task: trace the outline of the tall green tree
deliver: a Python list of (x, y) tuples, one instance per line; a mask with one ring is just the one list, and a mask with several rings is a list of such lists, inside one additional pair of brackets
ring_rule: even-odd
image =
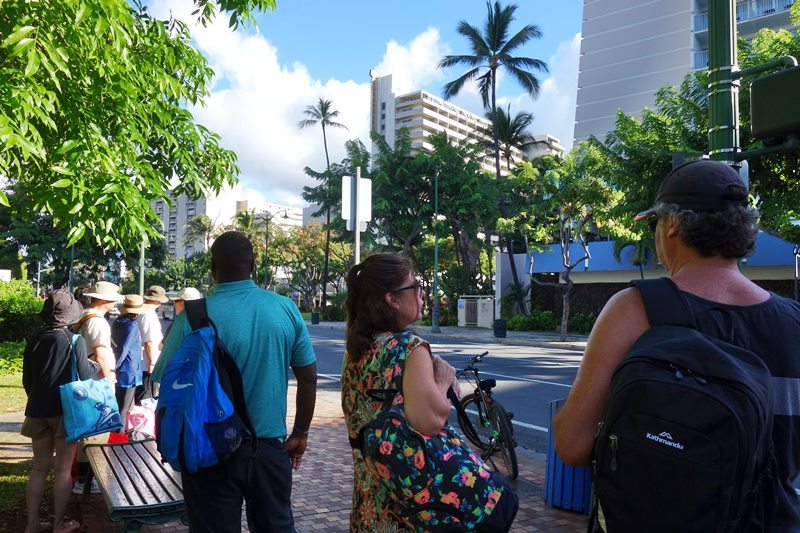
[(586, 143), (577, 146), (565, 159), (552, 156), (545, 156), (536, 160), (536, 166), (526, 162), (520, 164), (520, 171), (513, 179), (520, 194), (536, 199), (513, 217), (513, 224), (524, 232), (530, 241), (538, 246), (555, 242), (561, 254), (563, 271), (559, 273), (559, 281), (554, 283), (531, 280), (540, 285), (553, 287), (562, 292), (562, 317), (560, 331), (561, 341), (566, 340), (570, 309), (569, 297), (574, 283), (570, 275), (575, 268), (590, 258), (588, 245), (591, 232), (611, 232), (615, 230), (614, 221), (607, 215), (625, 197), (600, 178), (597, 169), (599, 155), (596, 148)]
[[(156, 218), (149, 204), (152, 199), (169, 198), (170, 180), (178, 178), (177, 194), (185, 193), (194, 198), (219, 191), (223, 185), (234, 183), (238, 170), (234, 153), (222, 147), (219, 136), (196, 122), (185, 106), (201, 104), (208, 93), (213, 74), (202, 54), (192, 46), (188, 27), (183, 22), (155, 20), (140, 3), (123, 0), (63, 0), (48, 2), (0, 1), (0, 174), (15, 188), (28, 213), (50, 212), (56, 227), (66, 229), (69, 246), (86, 237), (104, 248), (131, 246), (141, 241), (144, 234), (157, 239)], [(252, 19), (252, 10), (274, 8), (274, 0), (195, 0), (200, 21), (210, 22), (217, 8), (229, 15), (233, 27)], [(7, 203), (4, 193), (0, 192), (0, 203)]]
[[(331, 189), (330, 162), (328, 150), (326, 128), (348, 128), (344, 125), (334, 120), (339, 116), (339, 111), (334, 109), (331, 101), (320, 97), (316, 105), (307, 106), (303, 113), (309, 118), (299, 121), (299, 127), (302, 128), (314, 126), (318, 124), (321, 126), (323, 136), (327, 175), (327, 189)], [(327, 286), (329, 265), (330, 247), (330, 236), (331, 230), (330, 226), (331, 212), (330, 205), (326, 210), (326, 238), (322, 285), (323, 287), (321, 305), (322, 309), (325, 309), (327, 304)]]
[(493, 137), (494, 128), (496, 128), (501, 152), (506, 161), (506, 165), (510, 172), (514, 162), (513, 155), (513, 149), (522, 150), (525, 145), (533, 142), (533, 138), (529, 131), (530, 126), (534, 123), (534, 114), (527, 112), (522, 112), (511, 115), (510, 103), (506, 110), (499, 108), (496, 114), (490, 112), (486, 113), (486, 118), (492, 123), (492, 127), (487, 129), (482, 132), (489, 137)]
[[(547, 66), (543, 60), (513, 55), (515, 51), (533, 39), (541, 38), (542, 33), (538, 25), (528, 24), (510, 37), (511, 26), (517, 6), (512, 4), (502, 8), (498, 0), (493, 5), (487, 2), (487, 17), (482, 31), (464, 20), (460, 21), (457, 27), (457, 32), (466, 38), (471, 49), (471, 54), (445, 56), (439, 63), (440, 68), (462, 65), (470, 69), (458, 78), (446, 84), (444, 88), (444, 97), (448, 99), (457, 95), (467, 82), (477, 81), (484, 106), (493, 116), (497, 116), (496, 94), (497, 78), (498, 72), (501, 68), (522, 85), (533, 99), (538, 95), (540, 85), (539, 81), (531, 71), (547, 72)], [(496, 177), (500, 179), (500, 150), (498, 129), (495, 121), (493, 125), (493, 134)], [(519, 281), (513, 256), (513, 244), (510, 237), (506, 235), (506, 246), (514, 284), (519, 288)], [(519, 312), (524, 312), (525, 304), (521, 296), (518, 300)], [(505, 209), (501, 204), (501, 211), (505, 217)]]

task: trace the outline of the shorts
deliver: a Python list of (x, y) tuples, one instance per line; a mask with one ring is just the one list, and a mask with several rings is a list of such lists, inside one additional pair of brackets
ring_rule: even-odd
[(62, 415), (50, 417), (30, 417), (26, 416), (23, 422), (20, 432), (23, 436), (33, 439), (40, 439), (49, 437), (54, 438), (66, 438), (66, 433)]

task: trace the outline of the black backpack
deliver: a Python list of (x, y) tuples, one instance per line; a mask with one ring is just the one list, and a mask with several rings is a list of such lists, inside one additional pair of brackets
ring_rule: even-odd
[(611, 381), (605, 414), (597, 429), (591, 466), (596, 495), (589, 531), (628, 532), (748, 532), (767, 531), (776, 510), (775, 456), (772, 444), (773, 417), (771, 375), (763, 360), (752, 352), (698, 332), (691, 310), (676, 285), (669, 278), (633, 282), (642, 295), (651, 327), (636, 342), (617, 367)]

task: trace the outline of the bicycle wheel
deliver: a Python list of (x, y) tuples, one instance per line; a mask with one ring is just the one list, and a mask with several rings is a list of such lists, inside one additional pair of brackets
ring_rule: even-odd
[(492, 461), (496, 467), (501, 466), (497, 463), (503, 463), (499, 470), (509, 479), (516, 479), (519, 473), (517, 457), (515, 450), (516, 445), (513, 436), (513, 432), (510, 421), (504, 408), (497, 401), (493, 401), (491, 410), (492, 416), (492, 425), (496, 428), (499, 435), (496, 445), (496, 449), (499, 450), (502, 461), (496, 461), (492, 456)]
[(459, 426), (466, 437), (473, 445), (482, 450), (488, 449), (494, 430), (485, 404), (481, 400), (479, 396), (476, 400), (474, 392), (463, 397), (461, 404), (464, 414), (459, 413), (458, 420)]

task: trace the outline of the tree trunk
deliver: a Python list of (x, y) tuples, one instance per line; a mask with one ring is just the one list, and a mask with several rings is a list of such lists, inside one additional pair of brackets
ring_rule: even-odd
[[(492, 91), (492, 110), (493, 136), (495, 157), (496, 177), (497, 180), (501, 179), (500, 163), (499, 137), (498, 133), (496, 111), (496, 68), (493, 68), (491, 85)], [(513, 242), (509, 236), (505, 236), (506, 244), (506, 252), (508, 256), (513, 282), (516, 288), (517, 299), (517, 303), (520, 314), (527, 315), (523, 296), (519, 280), (513, 255)], [(504, 219), (506, 215), (505, 204), (501, 203), (501, 215)]]
[[(326, 236), (324, 256), (324, 262), (322, 284), (323, 289), (320, 308), (325, 311), (327, 303), (327, 294), (330, 247), (330, 206), (329, 204), (326, 211)], [(331, 184), (330, 167), (325, 127), (324, 120), (321, 121), (323, 133), (324, 146), (326, 158), (327, 201), (330, 205), (330, 195)], [(358, 231), (357, 224), (355, 230)]]
[(563, 291), (562, 298), (562, 315), (560, 331), (560, 341), (566, 341), (567, 339), (568, 320), (570, 311), (569, 306), (570, 306), (569, 299), (572, 283), (568, 281), (566, 286)]

